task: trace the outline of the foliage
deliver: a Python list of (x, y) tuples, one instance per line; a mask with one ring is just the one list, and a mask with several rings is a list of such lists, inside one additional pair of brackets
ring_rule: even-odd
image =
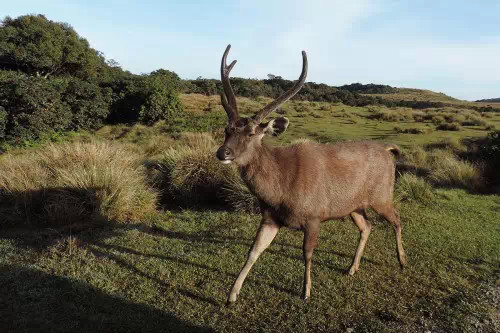
[(461, 128), (459, 123), (443, 123), (436, 126), (436, 130), (451, 131), (459, 131)]
[(4, 107), (0, 105), (0, 141), (4, 139), (5, 138), (7, 123), (7, 118), (8, 114)]
[(101, 127), (108, 116), (111, 99), (111, 89), (109, 88), (102, 89), (98, 85), (75, 78), (69, 78), (67, 87), (62, 95), (62, 101), (70, 107), (72, 116), (72, 120), (70, 128), (74, 130), (87, 129), (96, 129)]
[(65, 23), (58, 23), (48, 20), (44, 15), (26, 15), (13, 19), (7, 16), (0, 25), (0, 69), (19, 70), (34, 76), (47, 77), (51, 75), (61, 75), (66, 74), (82, 78), (97, 77), (104, 64), (104, 59), (99, 52), (91, 48), (86, 40), (78, 35), (71, 26)]
[(175, 117), (180, 115), (183, 110), (183, 107), (178, 97), (178, 92), (180, 84), (180, 80), (176, 74), (165, 70), (162, 70), (151, 73), (147, 80), (147, 88), (146, 97), (140, 110), (138, 120), (145, 124), (150, 125), (160, 120), (171, 120)]
[(495, 131), (489, 132), (486, 138), (481, 144), (479, 151), (480, 154), (483, 159), (498, 162), (500, 162), (500, 131)]
[(67, 104), (62, 102), (61, 95), (65, 90), (67, 86), (67, 80), (58, 78), (50, 79), (46, 79), (39, 77), (30, 77), (16, 72), (4, 71), (0, 71), (0, 104), (7, 112), (7, 122), (5, 128), (5, 138), (14, 143), (21, 144), (26, 141), (39, 139), (44, 133), (63, 131), (69, 129), (72, 119), (71, 111)]

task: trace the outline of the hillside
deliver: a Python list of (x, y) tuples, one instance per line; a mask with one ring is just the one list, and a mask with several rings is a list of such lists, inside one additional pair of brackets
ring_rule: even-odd
[(410, 100), (424, 101), (428, 101), (448, 103), (467, 103), (467, 101), (462, 101), (455, 98), (447, 95), (443, 93), (436, 92), (429, 90), (410, 88), (394, 88), (394, 92), (390, 93), (378, 94), (368, 94), (372, 96), (376, 95), (386, 99), (395, 100), (405, 100), (412, 101)]

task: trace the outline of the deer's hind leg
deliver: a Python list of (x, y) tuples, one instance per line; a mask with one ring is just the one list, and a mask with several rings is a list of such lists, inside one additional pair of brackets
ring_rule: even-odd
[(349, 270), (348, 274), (352, 276), (359, 268), (360, 261), (363, 254), (366, 243), (371, 231), (371, 223), (367, 220), (366, 215), (364, 210), (358, 210), (360, 211), (355, 211), (350, 214), (353, 221), (358, 228), (360, 232), (360, 236), (358, 246), (356, 250), (352, 265)]
[(405, 252), (403, 247), (402, 240), (402, 230), (399, 213), (392, 205), (386, 205), (379, 207), (372, 207), (376, 212), (385, 218), (388, 222), (392, 224), (395, 233), (397, 254), (399, 262), (402, 268), (407, 264), (407, 260)]

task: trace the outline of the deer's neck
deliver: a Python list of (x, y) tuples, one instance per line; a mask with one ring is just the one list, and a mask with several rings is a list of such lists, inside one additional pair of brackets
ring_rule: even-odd
[(270, 206), (275, 206), (280, 204), (283, 193), (281, 178), (281, 172), (278, 161), (276, 148), (262, 143), (255, 153), (253, 158), (245, 165), (240, 167), (241, 177), (247, 185), (251, 192), (255, 194), (257, 198), (264, 202)]

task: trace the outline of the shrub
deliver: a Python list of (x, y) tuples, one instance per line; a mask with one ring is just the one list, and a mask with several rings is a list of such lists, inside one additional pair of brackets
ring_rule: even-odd
[(67, 81), (63, 79), (46, 79), (39, 77), (28, 77), (22, 74), (16, 72), (0, 71), (0, 105), (8, 112), (5, 127), (5, 138), (10, 141), (17, 144), (21, 144), (26, 141), (36, 140), (42, 137), (45, 133), (63, 131), (69, 128), (72, 120), (72, 116), (71, 111), (67, 104), (61, 100), (61, 94), (66, 89)]
[(435, 197), (434, 195), (434, 191), (431, 184), (430, 184), (422, 178), (418, 177), (411, 173), (405, 173), (398, 178), (395, 189), (396, 199), (400, 201), (412, 201), (427, 204), (433, 201)]
[(7, 120), (7, 111), (1, 105), (0, 107), (0, 141), (3, 140), (4, 140), (6, 134)]
[(432, 115), (431, 118), (431, 120), (434, 124), (439, 125), (445, 123), (445, 121), (444, 117), (443, 117), (439, 115)]
[(436, 130), (453, 131), (459, 131), (461, 128), (459, 123), (443, 123), (436, 126)]
[(111, 99), (111, 88), (102, 89), (96, 84), (85, 81), (75, 78), (71, 78), (62, 96), (62, 101), (69, 105), (72, 114), (71, 129), (77, 130), (82, 129), (89, 129), (94, 130), (100, 128), (108, 116)]
[(0, 215), (2, 221), (20, 223), (25, 221), (37, 224), (65, 224), (77, 222), (115, 221), (119, 222), (141, 219), (144, 215), (155, 211), (157, 194), (146, 183), (145, 170), (141, 165), (139, 157), (117, 145), (93, 142), (89, 143), (70, 143), (55, 145), (49, 145), (36, 152), (17, 156), (8, 155), (0, 161)]
[(425, 120), (425, 113), (421, 111), (413, 111), (413, 118), (415, 122), (424, 122)]
[(294, 106), (296, 112), (301, 113), (308, 113), (312, 111), (312, 108), (308, 105), (304, 103), (300, 103)]
[(486, 138), (481, 144), (479, 148), (479, 153), (481, 158), (489, 161), (496, 162), (500, 163), (500, 131), (496, 130), (489, 133)]
[(467, 115), (465, 120), (461, 121), (461, 125), (464, 126), (484, 126), (488, 123), (486, 121), (477, 116), (473, 115)]
[(426, 133), (426, 130), (421, 128), (402, 128), (399, 126), (395, 126), (394, 129), (396, 133), (411, 134), (422, 134)]
[(160, 120), (171, 119), (181, 114), (183, 107), (178, 97), (174, 94), (168, 93), (167, 89), (160, 88), (152, 91), (146, 99), (143, 105), (141, 106), (139, 114), (139, 121), (147, 125), (151, 125)]
[(371, 113), (368, 117), (370, 119), (380, 120), (385, 121), (409, 121), (414, 119), (410, 110), (402, 109), (390, 110), (386, 109), (382, 109), (378, 110), (370, 109)]

